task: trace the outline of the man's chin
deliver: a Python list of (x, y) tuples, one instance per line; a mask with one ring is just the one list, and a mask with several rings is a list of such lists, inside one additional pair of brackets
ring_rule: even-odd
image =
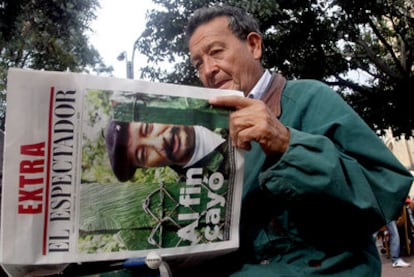
[(228, 82), (230, 83), (226, 83), (218, 87), (218, 89), (227, 90), (233, 90), (235, 89), (233, 85), (231, 84), (233, 83)]
[(168, 165), (175, 165), (180, 166), (181, 163), (179, 161), (179, 157), (173, 156), (172, 153), (168, 153), (167, 157), (168, 159)]

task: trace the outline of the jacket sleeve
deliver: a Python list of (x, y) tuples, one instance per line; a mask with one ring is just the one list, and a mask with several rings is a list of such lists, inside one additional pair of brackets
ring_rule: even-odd
[(292, 97), (284, 107), (286, 113), (291, 106), (296, 110), (297, 117), (287, 117), (285, 124), (290, 129), (291, 138), (288, 150), (279, 159), (260, 174), (260, 184), (264, 188), (288, 203), (293, 208), (301, 208), (304, 214), (308, 214), (313, 217), (334, 215), (339, 228), (349, 225), (359, 224), (357, 228), (366, 228), (367, 232), (373, 233), (386, 223), (400, 214), (404, 201), (408, 194), (413, 178), (410, 173), (406, 170), (378, 137), (348, 105), (335, 93), (323, 84), (316, 83), (303, 97)]

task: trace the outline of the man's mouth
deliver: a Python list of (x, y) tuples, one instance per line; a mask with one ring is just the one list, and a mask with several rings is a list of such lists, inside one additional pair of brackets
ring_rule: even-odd
[(180, 140), (178, 136), (178, 133), (173, 133), (171, 140), (171, 151), (174, 156), (177, 154), (180, 148)]
[(173, 127), (171, 130), (170, 138), (167, 144), (167, 140), (165, 140), (165, 146), (164, 146), (166, 154), (169, 160), (173, 161), (177, 161), (179, 157), (179, 153), (181, 146), (181, 141), (179, 135), (179, 130), (177, 127)]
[(221, 81), (220, 81), (216, 83), (215, 83), (213, 87), (218, 89), (222, 88), (220, 89), (227, 88), (225, 87), (226, 85), (230, 80), (223, 80)]

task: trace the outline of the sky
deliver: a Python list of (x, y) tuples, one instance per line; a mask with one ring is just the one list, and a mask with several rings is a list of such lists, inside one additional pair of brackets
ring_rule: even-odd
[[(90, 42), (99, 52), (107, 66), (113, 66), (114, 70), (113, 75), (120, 78), (126, 78), (126, 60), (118, 61), (117, 58), (122, 51), (126, 51), (128, 60), (130, 60), (132, 55), (133, 45), (136, 40), (144, 30), (146, 21), (145, 16), (147, 10), (155, 7), (151, 0), (99, 0), (101, 8), (96, 11), (97, 17), (92, 23), (91, 27), (93, 31), (90, 37)], [(139, 61), (145, 62), (146, 58), (137, 51), (135, 53), (135, 64), (140, 64)], [(135, 77), (139, 75), (135, 67), (134, 72)]]
[[(129, 61), (132, 56), (133, 45), (135, 41), (145, 29), (146, 20), (145, 15), (148, 10), (157, 6), (150, 0), (99, 0), (101, 8), (97, 9), (97, 18), (92, 22), (91, 27), (93, 31), (90, 36), (90, 42), (98, 51), (102, 57), (106, 65), (114, 68), (113, 77), (126, 78), (126, 60), (120, 61), (116, 58), (125, 50)], [(366, 82), (369, 79), (365, 72), (357, 71), (353, 71), (347, 74), (349, 77), (362, 83)], [(134, 64), (142, 64), (146, 62), (145, 56), (136, 51), (135, 54)], [(139, 77), (138, 67), (134, 67), (134, 74), (135, 78)]]

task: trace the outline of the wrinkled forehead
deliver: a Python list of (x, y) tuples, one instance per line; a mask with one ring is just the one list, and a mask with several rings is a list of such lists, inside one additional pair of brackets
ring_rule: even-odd
[(201, 34), (214, 34), (223, 32), (226, 29), (230, 30), (229, 29), (229, 20), (227, 16), (218, 16), (202, 23), (196, 27), (192, 33), (189, 38), (189, 43), (193, 40), (195, 36), (199, 36), (201, 32)]
[(129, 131), (130, 135), (137, 136), (153, 134), (156, 134), (164, 130), (170, 129), (176, 127), (180, 127), (180, 125), (169, 124), (165, 123), (157, 123), (147, 122), (133, 121), (135, 122), (130, 122), (129, 127)]
[(131, 128), (129, 129), (134, 128), (140, 127), (143, 123), (144, 124), (146, 123), (142, 122), (132, 121), (134, 122), (130, 122), (129, 127)]
[(223, 44), (225, 39), (233, 35), (228, 27), (222, 27), (227, 25), (227, 19), (224, 17), (219, 17), (202, 25), (197, 28), (191, 37), (189, 41), (189, 46), (191, 63), (195, 59), (197, 59), (199, 54), (203, 52), (206, 52), (215, 45)]

